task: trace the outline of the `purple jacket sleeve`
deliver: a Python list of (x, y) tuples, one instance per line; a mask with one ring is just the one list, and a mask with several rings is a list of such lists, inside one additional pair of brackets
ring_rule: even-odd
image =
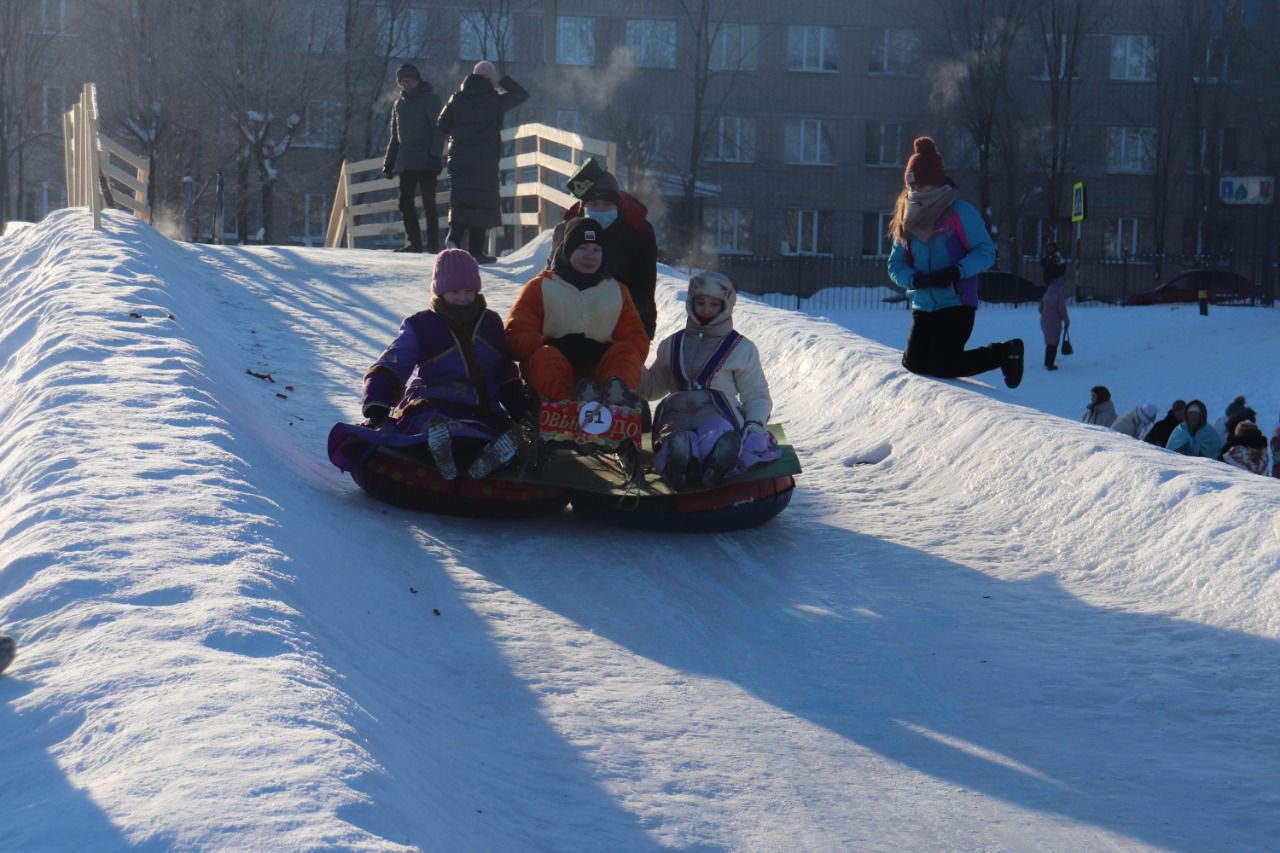
[(394, 409), (400, 402), (406, 385), (419, 360), (419, 343), (411, 323), (406, 319), (401, 325), (398, 335), (365, 374), (361, 406), (363, 413), (371, 406), (384, 406), (388, 409)]

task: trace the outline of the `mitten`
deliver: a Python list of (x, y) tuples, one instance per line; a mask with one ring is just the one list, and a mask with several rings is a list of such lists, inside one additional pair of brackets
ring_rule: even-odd
[(363, 414), (371, 426), (376, 426), (386, 419), (390, 415), (390, 410), (388, 406), (374, 403), (370, 403), (364, 407)]
[(952, 265), (933, 273), (934, 279), (933, 287), (945, 287), (952, 286), (960, 280), (961, 276), (960, 270), (958, 266)]

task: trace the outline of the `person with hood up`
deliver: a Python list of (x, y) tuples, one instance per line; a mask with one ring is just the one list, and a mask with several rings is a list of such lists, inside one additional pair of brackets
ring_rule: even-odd
[(1187, 455), (1216, 459), (1222, 442), (1215, 429), (1207, 423), (1207, 408), (1201, 400), (1191, 400), (1186, 407), (1184, 422), (1175, 427), (1166, 445), (1168, 449)]
[(359, 467), (378, 446), (427, 446), (443, 480), (455, 480), (459, 465), (468, 466), (469, 477), (479, 480), (513, 459), (518, 453), (522, 433), (515, 421), (528, 409), (522, 386), (507, 346), (500, 317), (485, 305), (477, 262), (462, 249), (445, 249), (436, 256), (432, 278), (430, 307), (403, 320), (398, 335), (365, 374), (361, 406), (368, 423), (359, 426), (338, 424), (329, 436), (330, 459), (345, 472)]
[(1184, 400), (1175, 400), (1164, 418), (1156, 422), (1148, 432), (1144, 439), (1148, 443), (1164, 448), (1174, 428), (1184, 421), (1186, 404)]
[(1143, 404), (1119, 416), (1111, 425), (1112, 429), (1136, 439), (1143, 440), (1156, 422), (1157, 408), (1152, 404)]
[(465, 249), (480, 262), (491, 262), (493, 258), (484, 254), (486, 230), (501, 225), (499, 162), (502, 148), (501, 135), (504, 114), (526, 101), (530, 94), (509, 76), (500, 77), (492, 62), (480, 61), (462, 82), (458, 91), (451, 94), (437, 120), (440, 131), (449, 136), (446, 165), (450, 180), (449, 245)]
[(1058, 370), (1055, 362), (1059, 343), (1069, 330), (1070, 320), (1067, 308), (1065, 285), (1065, 265), (1056, 243), (1051, 242), (1046, 245), (1045, 256), (1041, 262), (1047, 290), (1039, 303), (1040, 324), (1045, 343), (1045, 352), (1044, 363), (1047, 370)]
[(660, 343), (654, 363), (643, 371), (639, 393), (648, 400), (666, 395), (653, 416), (654, 468), (678, 491), (694, 478), (709, 486), (781, 456), (774, 439), (765, 426), (772, 411), (772, 400), (758, 350), (751, 341), (734, 330), (732, 314), (736, 301), (736, 289), (727, 275), (707, 271), (692, 277), (686, 294), (686, 327)]
[(889, 232), (892, 242), (887, 267), (892, 281), (904, 290), (911, 302), (912, 324), (901, 363), (910, 372), (946, 378), (969, 377), (1000, 367), (1007, 388), (1016, 388), (1023, 376), (1023, 340), (1017, 338), (966, 351), (965, 347), (973, 330), (978, 303), (978, 275), (994, 265), (996, 251), (981, 215), (974, 206), (960, 198), (931, 137), (918, 137), (904, 171), (904, 188), (898, 197)]
[(1213, 426), (1220, 436), (1225, 438), (1224, 448), (1231, 445), (1235, 429), (1238, 423), (1244, 420), (1250, 420), (1257, 424), (1257, 414), (1247, 403), (1246, 398), (1242, 395), (1234, 398), (1225, 408), (1224, 416), (1214, 422)]
[(1094, 386), (1090, 391), (1090, 401), (1082, 417), (1082, 421), (1087, 424), (1093, 424), (1105, 427), (1110, 427), (1116, 419), (1116, 412), (1109, 389), (1104, 386)]
[(569, 222), (551, 269), (541, 272), (523, 287), (508, 315), (505, 328), (508, 344), (536, 396), (545, 403), (572, 400), (630, 407), (638, 403), (635, 393), (650, 344), (629, 291), (608, 274), (601, 225), (591, 218), (578, 218)]
[(403, 219), (407, 244), (396, 251), (418, 253), (423, 251), (421, 228), (418, 221), (415, 194), (421, 194), (427, 228), (426, 250), (432, 253), (440, 251), (439, 226), (436, 199), (436, 185), (442, 162), (443, 138), (437, 127), (437, 118), (441, 110), (441, 100), (413, 64), (403, 64), (397, 71), (397, 78), (401, 91), (391, 110), (389, 139), (381, 172), (387, 179), (399, 172), (399, 206)]
[(604, 249), (609, 274), (627, 288), (639, 312), (648, 337), (652, 341), (656, 332), (657, 311), (655, 301), (658, 253), (655, 232), (648, 220), (646, 206), (633, 196), (622, 190), (615, 176), (604, 168), (593, 158), (588, 158), (568, 181), (569, 192), (580, 200), (567, 210), (562, 223), (557, 225), (548, 262), (548, 267), (562, 238), (565, 224), (575, 218), (587, 216), (599, 222), (603, 230), (601, 242)]
[(1220, 458), (1228, 464), (1262, 476), (1270, 476), (1271, 461), (1266, 439), (1255, 422), (1251, 420), (1243, 420), (1236, 425), (1233, 439), (1229, 447), (1220, 454)]

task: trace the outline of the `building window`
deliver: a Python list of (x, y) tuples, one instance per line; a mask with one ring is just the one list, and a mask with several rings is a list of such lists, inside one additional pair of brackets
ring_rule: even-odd
[(466, 61), (493, 60), (504, 60), (514, 54), (514, 20), (511, 15), (499, 14), (487, 14), (483, 12), (468, 12), (463, 14), (460, 21), (459, 38), (459, 59)]
[(330, 212), (329, 201), (324, 194), (308, 192), (303, 194), (302, 227), (301, 242), (308, 246), (323, 245), (326, 237), (327, 221)]
[(1103, 257), (1107, 259), (1132, 259), (1137, 253), (1139, 242), (1139, 222), (1137, 218), (1131, 217), (1122, 217), (1114, 219), (1108, 219), (1104, 221), (1103, 245)]
[(406, 58), (421, 58), (426, 57), (429, 29), (428, 12), (424, 9), (412, 7), (399, 8), (381, 4), (374, 8), (378, 31), (377, 49), (387, 52), (387, 56)]
[(557, 24), (556, 63), (563, 65), (590, 66), (595, 65), (596, 49), (594, 26), (596, 20), (590, 17), (558, 16)]
[(891, 122), (869, 122), (866, 126), (865, 164), (871, 166), (898, 166), (904, 164), (910, 151), (910, 141), (902, 124)]
[(627, 61), (631, 66), (657, 68), (676, 68), (676, 22), (665, 20), (631, 19), (625, 22), (625, 41)]
[(891, 248), (892, 240), (888, 233), (890, 223), (892, 219), (892, 213), (886, 212), (865, 212), (863, 216), (863, 228), (862, 255), (868, 257), (887, 257)]
[(1155, 80), (1155, 46), (1154, 37), (1149, 35), (1112, 35), (1110, 76), (1112, 80), (1150, 82)]
[(709, 68), (716, 71), (757, 70), (759, 61), (760, 29), (759, 25), (724, 23), (717, 29), (711, 47), (709, 61)]
[(704, 157), (707, 161), (748, 163), (756, 160), (756, 125), (754, 119), (738, 116), (722, 116), (716, 120), (705, 141)]
[(835, 159), (828, 126), (822, 119), (799, 119), (786, 122), (784, 133), (784, 162), (796, 165), (835, 165)]
[(652, 158), (650, 162), (674, 162), (675, 118), (672, 114), (655, 114), (652, 119), (651, 128), (647, 135), (646, 143), (652, 152)]
[(796, 71), (817, 72), (834, 72), (838, 70), (837, 34), (834, 28), (822, 26), (801, 25), (788, 27), (788, 69)]
[(1220, 33), (1215, 33), (1208, 38), (1205, 48), (1205, 60), (1203, 74), (1194, 78), (1196, 82), (1210, 84), (1222, 81), (1238, 82), (1240, 78), (1232, 46), (1224, 35)]
[(344, 102), (339, 100), (318, 100), (308, 105), (304, 113), (302, 123), (298, 130), (294, 144), (299, 147), (312, 148), (337, 148), (344, 115)]
[(1112, 127), (1107, 129), (1106, 172), (1114, 173), (1133, 173), (1146, 174), (1153, 173), (1156, 147), (1156, 128), (1148, 128)]
[[(1045, 81), (1052, 79), (1062, 80), (1079, 78), (1078, 70), (1073, 63), (1069, 66), (1074, 46), (1066, 35), (1046, 32), (1039, 43), (1041, 50), (1040, 62), (1034, 79)], [(1056, 62), (1057, 69), (1056, 75), (1052, 75), (1051, 70)]]
[(62, 129), (62, 116), (67, 110), (66, 95), (64, 87), (58, 85), (44, 84), (42, 92), (42, 131), (52, 133), (60, 133)]
[(1234, 127), (1217, 128), (1216, 133), (1207, 128), (1201, 128), (1199, 139), (1198, 166), (1200, 173), (1206, 175), (1215, 173), (1234, 172), (1237, 168), (1237, 133)]
[(916, 75), (918, 71), (919, 47), (919, 37), (916, 31), (908, 29), (885, 29), (873, 36), (870, 59), (868, 69), (871, 74), (900, 75)]
[(66, 33), (66, 0), (38, 0), (36, 33), (50, 35)]
[(749, 254), (751, 250), (751, 236), (752, 210), (744, 208), (703, 208), (703, 251), (708, 253), (723, 254)]
[(786, 209), (785, 214), (785, 230), (783, 244), (783, 253), (790, 255), (831, 255), (831, 224), (832, 212), (828, 210), (808, 210)]

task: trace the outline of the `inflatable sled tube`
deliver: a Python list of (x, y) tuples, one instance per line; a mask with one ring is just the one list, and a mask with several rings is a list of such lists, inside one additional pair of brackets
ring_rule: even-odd
[(375, 498), (397, 506), (450, 515), (497, 518), (532, 517), (560, 512), (568, 502), (568, 492), (560, 487), (501, 479), (470, 480), (463, 475), (452, 481), (444, 480), (432, 465), (423, 460), (381, 447), (363, 464), (351, 471), (353, 481)]
[(793, 475), (726, 484), (718, 488), (685, 494), (636, 496), (626, 497), (576, 490), (569, 493), (575, 517), (627, 528), (697, 533), (730, 531), (759, 526), (777, 515), (789, 504), (795, 485)]

